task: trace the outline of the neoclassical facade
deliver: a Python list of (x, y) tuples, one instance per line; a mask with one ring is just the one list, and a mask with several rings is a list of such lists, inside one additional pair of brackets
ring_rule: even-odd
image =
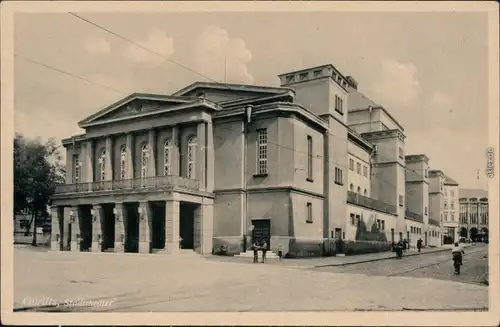
[(461, 188), (459, 191), (459, 236), (469, 238), (475, 241), (487, 240), (489, 235), (489, 230), (488, 226), (489, 220), (489, 208), (488, 193), (486, 190), (478, 189), (469, 189)]

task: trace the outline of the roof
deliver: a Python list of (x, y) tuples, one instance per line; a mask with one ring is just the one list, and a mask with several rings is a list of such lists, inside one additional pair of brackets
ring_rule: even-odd
[(483, 198), (487, 198), (488, 196), (488, 191), (483, 189), (477, 189), (463, 188), (459, 188), (458, 192), (459, 198), (479, 198), (477, 199)]
[(381, 106), (370, 99), (360, 92), (355, 89), (353, 89), (349, 91), (348, 98), (348, 111), (367, 108), (370, 106), (375, 107), (379, 107)]
[(281, 93), (284, 91), (290, 91), (294, 92), (294, 90), (290, 88), (282, 87), (275, 87), (255, 85), (243, 84), (220, 83), (212, 82), (205, 82), (197, 81), (179, 90), (172, 94), (174, 96), (181, 96), (198, 88), (219, 89), (231, 91), (239, 91), (258, 92), (274, 94)]
[(445, 179), (444, 184), (447, 185), (457, 186), (460, 184), (457, 182), (453, 179), (446, 175), (445, 174)]

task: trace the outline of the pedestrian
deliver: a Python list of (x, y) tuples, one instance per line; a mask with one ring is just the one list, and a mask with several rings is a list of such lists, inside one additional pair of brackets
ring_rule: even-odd
[(261, 245), (262, 249), (262, 263), (265, 263), (266, 261), (266, 257), (267, 245), (266, 241), (262, 241)]
[(417, 246), (418, 252), (421, 252), (422, 244), (422, 240), (420, 237), (417, 242)]
[(254, 241), (253, 245), (252, 243), (253, 255), (253, 263), (257, 263), (258, 261), (258, 245), (256, 241)]
[(278, 256), (280, 261), (282, 260), (283, 256), (283, 247), (280, 243), (278, 246)]
[(403, 241), (403, 247), (404, 251), (408, 250), (408, 240), (405, 238)]

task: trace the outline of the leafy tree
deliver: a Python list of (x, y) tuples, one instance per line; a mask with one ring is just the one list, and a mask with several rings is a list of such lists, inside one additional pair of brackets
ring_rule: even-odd
[[(64, 170), (62, 166), (58, 147), (52, 138), (44, 144), (40, 140), (34, 139), (26, 139), (22, 134), (17, 134), (14, 138), (14, 213), (17, 214), (27, 208), (31, 215), (31, 219), (26, 228), (29, 231), (33, 222), (35, 227), (37, 226), (36, 217), (47, 218), (48, 214), (46, 209), (55, 190), (56, 185), (64, 182)], [(33, 245), (36, 245), (36, 232), (34, 232)]]

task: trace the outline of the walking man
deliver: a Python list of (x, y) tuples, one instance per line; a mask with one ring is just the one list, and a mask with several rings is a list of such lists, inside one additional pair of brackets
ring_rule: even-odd
[(261, 245), (262, 247), (262, 263), (265, 263), (266, 261), (266, 257), (267, 245), (266, 241), (262, 241)]
[(258, 248), (259, 248), (257, 243), (255, 240), (253, 244), (252, 243), (253, 255), (253, 263), (258, 263)]
[(420, 237), (417, 242), (417, 246), (418, 252), (421, 252), (422, 244), (422, 240)]

